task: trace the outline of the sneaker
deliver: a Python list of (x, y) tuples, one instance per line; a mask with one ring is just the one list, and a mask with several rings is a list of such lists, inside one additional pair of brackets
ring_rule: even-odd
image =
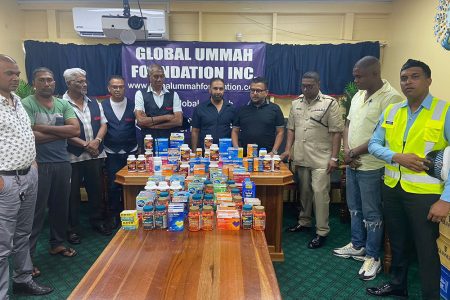
[(375, 279), (378, 273), (380, 273), (381, 269), (381, 261), (380, 259), (376, 260), (372, 257), (366, 257), (364, 262), (358, 273), (360, 279), (366, 281)]
[(364, 261), (365, 253), (365, 248), (363, 247), (359, 248), (361, 249), (356, 249), (354, 248), (352, 243), (351, 242), (348, 244), (340, 248), (336, 248), (332, 251), (334, 255), (340, 257), (345, 258), (349, 258), (351, 257), (356, 260), (363, 261)]

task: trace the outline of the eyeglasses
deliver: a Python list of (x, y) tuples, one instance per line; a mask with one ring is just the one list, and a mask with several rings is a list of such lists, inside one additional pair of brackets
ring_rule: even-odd
[(254, 89), (250, 89), (250, 93), (254, 93), (259, 94), (264, 92), (268, 90)]

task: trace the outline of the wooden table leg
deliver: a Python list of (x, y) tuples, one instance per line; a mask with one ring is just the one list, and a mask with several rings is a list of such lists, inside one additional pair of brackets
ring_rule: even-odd
[(266, 225), (265, 234), (269, 251), (272, 261), (284, 261), (284, 255), (281, 244), (282, 236), (283, 201), (283, 186), (257, 186), (257, 197), (261, 200), (261, 204), (265, 207), (266, 217)]
[(141, 190), (143, 189), (143, 186), (128, 185), (124, 185), (123, 187), (124, 207), (125, 210), (132, 210), (136, 209), (136, 197)]

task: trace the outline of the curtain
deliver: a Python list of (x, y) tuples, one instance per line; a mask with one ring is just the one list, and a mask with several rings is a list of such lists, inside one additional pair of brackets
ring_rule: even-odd
[(321, 80), (321, 91), (326, 94), (337, 95), (341, 95), (346, 84), (353, 80), (352, 72), (354, 64), (361, 58), (369, 55), (379, 58), (380, 54), (380, 44), (377, 42), (365, 42), (354, 44), (345, 44), (333, 45), (329, 44), (317, 45), (282, 45), (278, 44), (274, 45), (267, 44), (266, 49), (266, 66), (265, 75), (269, 84), (269, 93), (279, 95), (297, 95), (301, 94), (300, 85), (300, 79), (303, 74), (308, 71), (316, 71), (320, 74)]
[(26, 54), (25, 61), (28, 83), (32, 83), (32, 74), (33, 70), (39, 67), (46, 67), (53, 71), (56, 84), (55, 94), (63, 95), (67, 89), (63, 76), (64, 69), (78, 67), (83, 69), (87, 72), (88, 90), (88, 95), (97, 96), (107, 95), (107, 84), (108, 78), (112, 75), (122, 75), (121, 60), (121, 44), (101, 45), (81, 45), (69, 44), (65, 45), (52, 42), (41, 42), (28, 40), (24, 43)]

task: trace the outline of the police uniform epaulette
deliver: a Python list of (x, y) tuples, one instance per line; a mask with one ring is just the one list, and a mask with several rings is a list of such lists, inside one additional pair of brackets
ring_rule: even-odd
[(328, 95), (321, 94), (323, 95), (321, 96), (325, 99), (328, 99), (332, 101), (333, 101), (337, 100), (335, 98)]

